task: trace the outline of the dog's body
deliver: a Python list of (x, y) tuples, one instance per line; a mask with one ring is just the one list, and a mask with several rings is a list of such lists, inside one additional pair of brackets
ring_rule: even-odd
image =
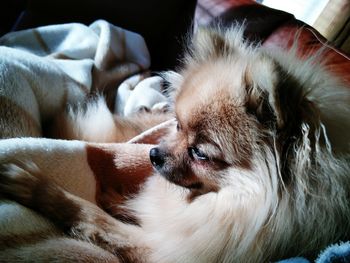
[[(124, 204), (124, 208), (135, 218), (139, 225), (123, 223), (110, 217), (101, 210), (65, 192), (55, 185), (45, 184), (43, 198), (59, 196), (66, 209), (76, 208), (78, 216), (66, 216), (62, 212), (58, 217), (54, 212), (55, 202), (44, 202), (33, 196), (34, 190), (46, 177), (30, 168), (5, 165), (1, 174), (1, 191), (20, 203), (30, 207), (51, 219), (70, 236), (77, 239), (82, 237), (107, 250), (108, 255), (115, 255), (131, 262), (265, 262), (298, 255), (314, 257), (318, 251), (331, 243), (350, 238), (350, 151), (349, 147), (350, 137), (350, 90), (340, 84), (316, 64), (316, 60), (298, 61), (292, 53), (271, 53), (261, 48), (250, 47), (242, 41), (242, 29), (236, 28), (224, 31), (217, 29), (200, 29), (194, 38), (192, 47), (185, 60), (185, 66), (181, 72), (168, 74), (168, 79), (175, 90), (175, 112), (178, 123), (177, 130), (173, 130), (159, 147), (150, 150), (151, 161), (159, 173), (151, 176), (137, 195), (133, 196)], [(20, 193), (25, 187), (26, 195)]]

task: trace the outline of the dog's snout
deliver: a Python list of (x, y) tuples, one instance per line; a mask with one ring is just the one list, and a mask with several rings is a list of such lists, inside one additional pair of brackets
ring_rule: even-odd
[(150, 159), (153, 166), (157, 169), (158, 169), (162, 168), (165, 162), (165, 154), (158, 148), (152, 148), (150, 151)]

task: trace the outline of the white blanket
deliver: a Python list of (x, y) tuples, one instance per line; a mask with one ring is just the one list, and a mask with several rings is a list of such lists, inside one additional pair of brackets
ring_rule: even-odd
[[(89, 26), (76, 23), (41, 27), (7, 34), (0, 38), (0, 139), (14, 133), (18, 136), (34, 136), (38, 137), (42, 135), (42, 124), (53, 117), (55, 113), (63, 110), (67, 103), (82, 101), (87, 95), (94, 91), (102, 91), (106, 86), (119, 85), (123, 79), (145, 69), (150, 66), (150, 56), (143, 38), (138, 34), (119, 28), (100, 19)], [(23, 131), (23, 122), (29, 122), (34, 129)]]
[[(70, 24), (49, 26), (11, 33), (0, 38), (0, 164), (16, 161), (33, 161), (46, 176), (68, 191), (96, 204), (97, 182), (108, 184), (106, 177), (115, 179), (115, 187), (122, 190), (120, 194), (125, 195), (138, 184), (142, 183), (153, 171), (149, 158), (150, 144), (158, 143), (161, 138), (174, 123), (170, 121), (157, 126), (132, 139), (129, 143), (113, 144), (115, 143), (103, 144), (42, 138), (46, 122), (65, 108), (67, 103), (77, 103), (83, 100), (94, 91), (102, 91), (106, 85), (115, 85), (115, 89), (125, 79), (124, 87), (128, 87), (121, 105), (130, 105), (130, 112), (137, 111), (138, 107), (148, 107), (152, 108), (152, 104), (159, 102), (159, 97), (152, 99), (154, 92), (148, 92), (146, 87), (159, 92), (159, 87), (153, 83), (162, 81), (158, 78), (152, 78), (150, 82), (140, 82), (140, 88), (136, 88), (140, 80), (130, 82), (130, 76), (149, 67), (150, 59), (145, 43), (141, 36), (114, 26), (104, 21), (98, 21), (87, 27), (81, 24)], [(9, 222), (23, 227), (18, 230), (26, 232), (27, 215), (17, 213), (18, 204), (1, 199), (0, 206), (3, 211), (0, 221), (0, 241), (6, 235)], [(150, 97), (144, 101), (143, 96)]]

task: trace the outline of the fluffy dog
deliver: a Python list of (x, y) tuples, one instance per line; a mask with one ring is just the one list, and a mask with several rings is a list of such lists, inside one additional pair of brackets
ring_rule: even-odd
[[(1, 173), (0, 189), (7, 197), (36, 210), (50, 219), (70, 236), (87, 240), (127, 262), (266, 262), (297, 255), (313, 257), (328, 244), (342, 240), (348, 240), (350, 236), (350, 147), (350, 89), (341, 84), (318, 65), (317, 56), (302, 62), (298, 60), (293, 52), (268, 51), (261, 47), (253, 47), (242, 40), (242, 28), (236, 27), (224, 30), (219, 28), (201, 29), (195, 34), (181, 70), (177, 73), (165, 74), (174, 92), (174, 109), (177, 125), (157, 148), (150, 150), (150, 159), (157, 172), (149, 178), (139, 193), (131, 197), (123, 204), (123, 208), (138, 223), (132, 224), (115, 220), (97, 207), (69, 194), (57, 186), (45, 181), (45, 176), (28, 165), (14, 165), (4, 164)], [(41, 195), (35, 195), (40, 187)], [(80, 211), (77, 216), (72, 211)]]

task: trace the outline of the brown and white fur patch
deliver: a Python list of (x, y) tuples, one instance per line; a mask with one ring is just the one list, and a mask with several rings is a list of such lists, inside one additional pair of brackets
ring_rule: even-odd
[[(136, 218), (140, 225), (131, 225), (114, 220), (102, 211), (49, 184), (41, 188), (49, 197), (58, 193), (66, 197), (65, 209), (77, 207), (85, 212), (78, 217), (56, 218), (50, 211), (55, 210), (55, 202), (50, 202), (50, 209), (33, 196), (23, 197), (16, 189), (20, 176), (1, 171), (0, 191), (10, 198), (36, 210), (53, 221), (71, 237), (76, 226), (88, 225), (79, 232), (93, 243), (106, 249), (112, 254), (126, 243), (128, 249), (125, 258), (131, 262), (266, 262), (297, 255), (313, 257), (330, 243), (350, 239), (350, 207), (349, 203), (350, 183), (350, 133), (350, 89), (331, 76), (317, 64), (317, 58), (301, 61), (291, 52), (270, 51), (260, 47), (251, 47), (242, 40), (242, 27), (226, 29), (201, 29), (195, 34), (182, 68), (178, 73), (169, 73), (169, 79), (174, 89), (174, 110), (179, 126), (168, 134), (162, 143), (150, 152), (151, 160), (158, 173), (148, 179), (141, 191), (126, 202), (123, 208), (127, 210)], [(115, 238), (91, 238), (91, 229), (97, 229), (97, 233), (113, 233)], [(21, 189), (31, 192), (34, 187), (22, 180)], [(100, 225), (101, 217), (108, 223)]]
[(165, 112), (139, 112), (129, 117), (122, 117), (111, 113), (106, 104), (105, 100), (101, 95), (87, 100), (87, 102), (67, 107), (66, 111), (58, 114), (49, 128), (48, 136), (54, 138), (70, 139), (71, 140), (77, 139), (91, 142), (110, 143), (126, 142), (146, 130), (171, 118), (171, 115)]

